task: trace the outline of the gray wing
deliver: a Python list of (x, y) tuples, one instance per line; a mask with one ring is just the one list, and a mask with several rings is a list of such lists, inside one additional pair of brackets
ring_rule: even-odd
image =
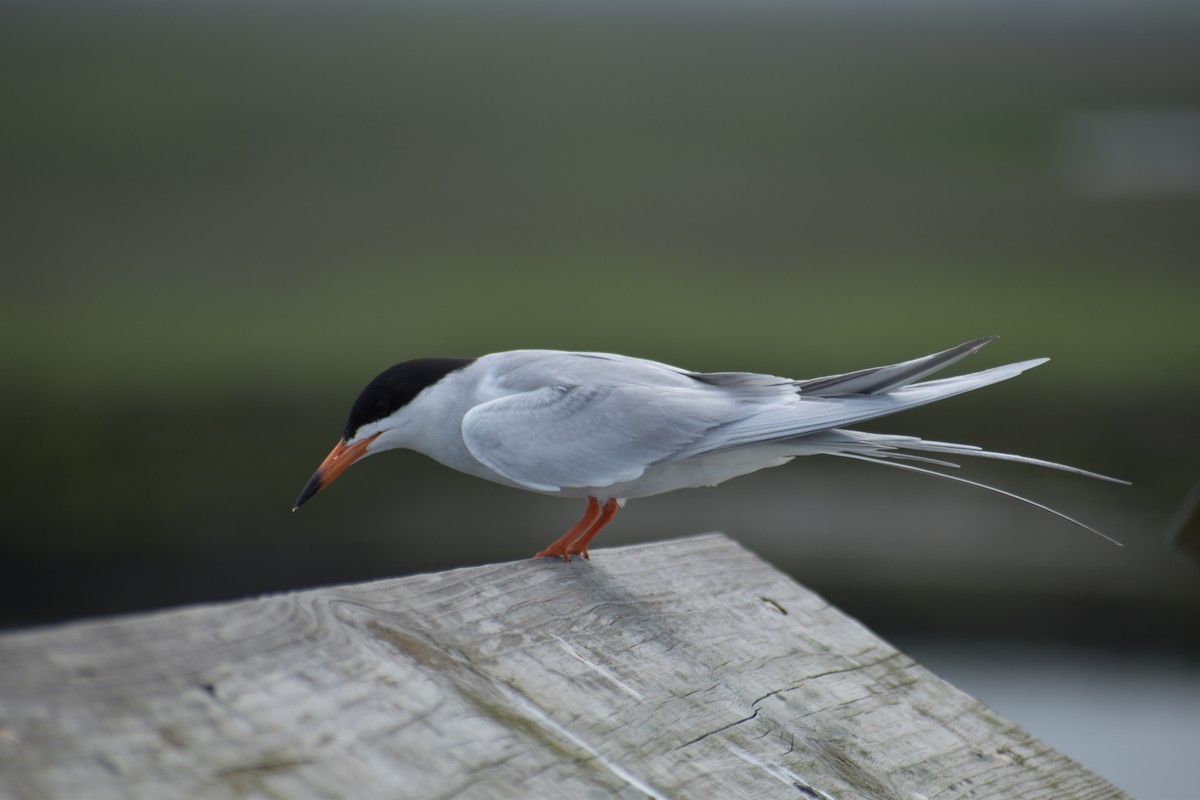
[(702, 440), (710, 430), (753, 414), (757, 406), (709, 391), (672, 387), (602, 385), (550, 385), (496, 399), (472, 408), (464, 417), (461, 430), (466, 447), (476, 459), (514, 482), (535, 490), (553, 491), (565, 488), (603, 487), (639, 478), (648, 466), (661, 461)]

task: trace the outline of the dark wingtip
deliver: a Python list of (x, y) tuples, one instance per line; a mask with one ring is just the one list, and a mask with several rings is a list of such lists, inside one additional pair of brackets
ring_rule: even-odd
[(321, 490), (320, 475), (314, 474), (301, 492), (292, 509), (293, 513), (296, 510)]

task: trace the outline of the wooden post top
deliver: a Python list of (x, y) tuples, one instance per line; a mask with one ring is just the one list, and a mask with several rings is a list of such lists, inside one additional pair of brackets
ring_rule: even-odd
[(1122, 799), (1122, 792), (920, 667), (861, 625), (722, 535), (595, 551), (591, 561), (528, 560), (0, 635), (0, 798), (35, 798), (458, 798), (891, 798)]

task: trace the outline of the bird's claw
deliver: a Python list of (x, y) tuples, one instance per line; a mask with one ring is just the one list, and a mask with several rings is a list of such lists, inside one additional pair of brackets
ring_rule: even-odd
[(565, 561), (570, 562), (570, 554), (564, 551), (557, 551), (550, 549), (545, 549), (534, 554), (533, 558), (541, 558), (545, 557), (552, 558), (560, 558)]
[(548, 557), (551, 558), (560, 558), (567, 562), (571, 562), (571, 556), (578, 556), (586, 560), (590, 560), (590, 556), (587, 548), (564, 550), (556, 550), (550, 548), (537, 552), (533, 557), (538, 558)]

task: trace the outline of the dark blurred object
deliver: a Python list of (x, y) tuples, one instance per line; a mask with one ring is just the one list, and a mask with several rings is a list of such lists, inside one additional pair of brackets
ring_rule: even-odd
[(1200, 479), (1198, 479), (1184, 499), (1175, 515), (1167, 526), (1166, 539), (1167, 545), (1191, 558), (1200, 567)]

